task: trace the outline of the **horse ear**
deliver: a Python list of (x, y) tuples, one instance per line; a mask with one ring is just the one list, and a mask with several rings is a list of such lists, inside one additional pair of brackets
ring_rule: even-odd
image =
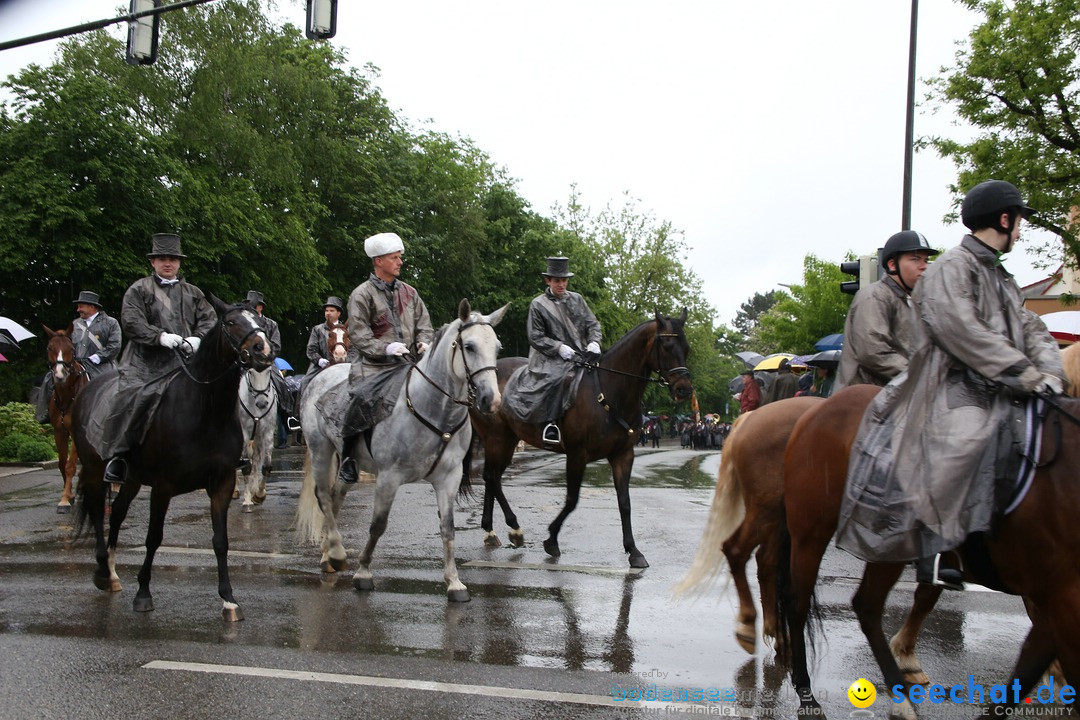
[(492, 326), (496, 326), (503, 318), (506, 312), (509, 307), (510, 303), (508, 303), (503, 306), (485, 318), (488, 323)]
[(459, 304), (458, 313), (459, 319), (463, 322), (467, 322), (471, 313), (471, 307), (467, 298), (463, 298)]
[(684, 324), (688, 316), (688, 310), (685, 306), (682, 310), (680, 318)]
[(224, 314), (230, 309), (229, 305), (225, 303), (213, 293), (207, 291), (206, 297), (210, 302), (219, 316)]
[(41, 326), (44, 330), (47, 336), (51, 338), (56, 336), (58, 333), (53, 330), (46, 325), (42, 324)]

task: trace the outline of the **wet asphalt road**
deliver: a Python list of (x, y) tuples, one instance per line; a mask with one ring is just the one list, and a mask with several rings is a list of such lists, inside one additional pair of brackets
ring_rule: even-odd
[[(118, 569), (125, 590), (112, 595), (93, 588), (91, 545), (72, 540), (72, 518), (54, 513), (61, 486), (57, 470), (37, 470), (0, 478), (0, 718), (499, 717), (648, 717), (698, 709), (754, 717), (792, 717), (796, 706), (785, 672), (774, 664), (766, 646), (750, 657), (733, 641), (734, 592), (720, 586), (704, 601), (672, 603), (669, 589), (684, 575), (704, 526), (720, 454), (679, 450), (677, 444), (639, 453), (631, 495), (636, 540), (652, 567), (632, 574), (622, 551), (617, 508), (606, 464), (591, 465), (578, 509), (568, 520), (559, 539), (564, 556), (555, 562), (542, 551), (547, 526), (563, 503), (561, 456), (531, 450), (518, 454), (506, 490), (526, 533), (526, 547), (484, 548), (479, 498), (458, 506), (456, 557), (473, 600), (465, 605), (446, 602), (433, 493), (425, 483), (401, 488), (373, 565), (377, 591), (365, 595), (352, 589), (349, 574), (322, 575), (317, 547), (297, 544), (290, 527), (300, 487), (299, 455), (279, 452), (266, 503), (245, 515), (235, 501), (230, 511), (231, 570), (235, 594), (247, 619), (227, 624), (220, 617), (206, 496), (198, 492), (174, 500), (153, 572), (154, 613), (131, 611), (149, 503), (146, 488), (135, 501), (121, 535)], [(1029, 624), (1018, 599), (978, 591), (947, 594), (929, 621), (919, 648), (924, 667), (936, 682), (1004, 682)], [(827, 644), (813, 674), (820, 699), (829, 717), (850, 717), (846, 688), (860, 676), (881, 680), (847, 604), (862, 568), (845, 554), (831, 551), (823, 567), (820, 591)], [(625, 690), (713, 688), (738, 700), (706, 706), (683, 703), (636, 704), (612, 698)], [(366, 538), (373, 486), (361, 486), (347, 497), (341, 519), (352, 561)], [(889, 628), (899, 626), (914, 586), (908, 574), (890, 599)], [(923, 705), (923, 717), (976, 717), (980, 707)], [(880, 687), (874, 716), (885, 717), (887, 704)], [(506, 542), (506, 530), (497, 514), (496, 529)]]

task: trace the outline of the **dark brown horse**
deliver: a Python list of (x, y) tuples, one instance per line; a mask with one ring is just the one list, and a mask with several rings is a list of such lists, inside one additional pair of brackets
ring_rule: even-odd
[(83, 367), (74, 355), (75, 351), (70, 335), (70, 329), (55, 331), (43, 325), (48, 338), (47, 358), (54, 385), (49, 402), (49, 418), (52, 425), (59, 464), (63, 479), (63, 492), (56, 511), (61, 514), (70, 513), (73, 496), (73, 482), (78, 460), (78, 451), (71, 443), (72, 423), (72, 406), (76, 397), (88, 382), (88, 377)]
[[(566, 454), (567, 499), (564, 507), (549, 527), (549, 536), (543, 547), (550, 556), (559, 557), (558, 534), (565, 519), (576, 508), (586, 465), (594, 460), (607, 459), (611, 469), (621, 517), (624, 547), (632, 567), (643, 568), (649, 564), (636, 546), (632, 532), (629, 484), (642, 416), (641, 403), (645, 388), (654, 372), (676, 401), (688, 400), (692, 393), (690, 374), (686, 366), (689, 346), (684, 333), (685, 309), (679, 318), (657, 316), (631, 330), (604, 353), (597, 368), (590, 369), (582, 377), (574, 404), (561, 421), (562, 443), (547, 449)], [(511, 540), (517, 547), (524, 543), (524, 535), (501, 489), (502, 474), (510, 462), (519, 439), (543, 449), (540, 425), (521, 423), (508, 417), (503, 411), (488, 416), (471, 410), (473, 429), (483, 444), (485, 493), (482, 526), (487, 533), (486, 543), (497, 544), (492, 528), (493, 504), (498, 500), (511, 531)], [(511, 374), (527, 362), (525, 358), (505, 358), (498, 361), (499, 388), (503, 390)]]
[[(999, 519), (992, 533), (974, 535), (960, 550), (969, 579), (1024, 597), (1033, 625), (1023, 644), (1011, 677), (1019, 681), (1022, 699), (1035, 685), (1056, 655), (1066, 677), (1076, 682), (1080, 672), (1080, 569), (1071, 554), (1059, 550), (1080, 544), (1080, 526), (1074, 520), (1080, 494), (1074, 481), (1080, 466), (1080, 401), (1059, 396), (1053, 402), (1065, 412), (1052, 408), (1043, 429), (1043, 454), (1031, 489), (1013, 512)], [(814, 588), (821, 559), (836, 530), (845, 484), (849, 453), (863, 413), (879, 389), (870, 385), (846, 388), (802, 416), (796, 424), (787, 447), (784, 472), (786, 525), (790, 534), (790, 556), (780, 564), (781, 632), (786, 632), (791, 650), (793, 683), (804, 708), (817, 708), (807, 670), (807, 621), (812, 609)], [(868, 563), (852, 604), (888, 688), (909, 686), (885, 640), (881, 622), (886, 597), (905, 567), (905, 563)], [(892, 714), (913, 718), (915, 710), (907, 700), (893, 706)], [(979, 570), (990, 565), (992, 574)]]
[(218, 322), (202, 341), (199, 351), (171, 376), (142, 443), (128, 456), (128, 478), (112, 503), (107, 541), (104, 535), (106, 488), (103, 479), (105, 462), (86, 440), (86, 426), (95, 410), (106, 406), (98, 400), (117, 390), (118, 373), (112, 371), (95, 379), (78, 398), (74, 410), (74, 438), (84, 465), (78, 489), (82, 502), (78, 505), (77, 528), (81, 531), (88, 519), (94, 528), (96, 567), (93, 583), (100, 589), (116, 592), (122, 590), (115, 568), (116, 547), (119, 531), (131, 503), (143, 484), (151, 488), (145, 560), (138, 575), (139, 587), (133, 605), (140, 612), (154, 610), (149, 586), (153, 559), (163, 539), (164, 520), (172, 497), (203, 488), (209, 494), (219, 596), (224, 600), (223, 615), (226, 620), (242, 620), (242, 614), (234, 599), (227, 564), (228, 543), (227, 518), (235, 482), (235, 470), (244, 440), (236, 410), (241, 374), (245, 368), (266, 369), (273, 361), (269, 343), (246, 304), (229, 306), (212, 295), (207, 296), (217, 312)]

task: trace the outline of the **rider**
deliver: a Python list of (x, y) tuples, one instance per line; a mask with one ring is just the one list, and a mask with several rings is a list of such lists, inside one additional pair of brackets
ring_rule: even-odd
[[(120, 352), (122, 341), (122, 334), (118, 321), (103, 310), (97, 293), (83, 290), (74, 302), (78, 316), (72, 323), (71, 337), (74, 347), (74, 360), (79, 361), (90, 380), (115, 366), (115, 358)], [(39, 422), (48, 422), (49, 403), (54, 387), (54, 379), (51, 371), (45, 375), (38, 398), (37, 409)]]
[(859, 290), (850, 306), (844, 328), (844, 342), (834, 392), (848, 385), (865, 384), (883, 386), (908, 367), (914, 319), (910, 294), (928, 266), (929, 259), (941, 251), (931, 248), (923, 233), (907, 230), (893, 234), (886, 242), (882, 251), (882, 260), (886, 275), (882, 279)]
[(191, 356), (197, 351), (202, 340), (217, 322), (216, 313), (201, 291), (179, 276), (182, 255), (179, 235), (159, 232), (152, 236), (152, 251), (147, 254), (154, 273), (133, 282), (124, 295), (121, 313), (121, 323), (128, 340), (118, 366), (119, 376), (117, 391), (107, 416), (98, 449), (101, 457), (106, 459), (105, 481), (121, 484), (127, 477), (126, 453), (141, 443), (170, 377), (183, 361), (180, 355)]
[[(386, 371), (403, 366), (406, 354), (422, 355), (428, 348), (434, 336), (427, 308), (414, 287), (398, 279), (403, 265), (404, 241), (395, 233), (380, 233), (365, 239), (365, 252), (373, 261), (373, 270), (368, 279), (351, 292), (348, 302), (350, 353), (350, 389), (352, 396), (365, 378), (372, 378)], [(339, 480), (351, 484), (358, 481), (354, 447), (359, 437), (354, 416), (358, 405), (354, 400), (343, 428), (343, 453), (347, 455), (340, 466)]]
[(329, 331), (332, 326), (339, 322), (344, 311), (344, 306), (341, 299), (336, 296), (329, 296), (323, 306), (325, 322), (312, 328), (306, 348), (306, 354), (310, 362), (307, 375), (312, 376), (330, 364)]
[(511, 377), (504, 394), (504, 406), (509, 413), (521, 421), (541, 424), (543, 443), (553, 445), (561, 443), (561, 431), (557, 422), (573, 402), (579, 373), (571, 362), (576, 355), (589, 362), (595, 362), (600, 356), (601, 327), (582, 295), (567, 290), (569, 279), (575, 274), (569, 271), (569, 258), (561, 257), (547, 257), (547, 270), (541, 273), (548, 288), (531, 302), (527, 322), (527, 335), (531, 347), (528, 366)]
[[(871, 561), (919, 560), (917, 580), (959, 589), (963, 585), (935, 571), (934, 555), (957, 548), (971, 533), (989, 530), (995, 509), (995, 486), (1027, 477), (1035, 470), (1016, 453), (1025, 443), (1015, 435), (1031, 427), (1038, 409), (1032, 395), (1062, 392), (1064, 373), (1057, 345), (1038, 316), (1023, 307), (1021, 294), (1012, 276), (1001, 266), (1001, 257), (1012, 250), (1020, 234), (1021, 221), (1032, 213), (1017, 188), (1008, 182), (993, 180), (978, 184), (964, 197), (960, 217), (971, 232), (927, 269), (912, 294), (919, 321), (915, 326), (909, 367), (886, 386), (865, 413), (852, 452), (837, 545)], [(1027, 424), (1017, 421), (1015, 410), (1025, 413)], [(887, 518), (880, 513), (883, 506), (891, 508)]]

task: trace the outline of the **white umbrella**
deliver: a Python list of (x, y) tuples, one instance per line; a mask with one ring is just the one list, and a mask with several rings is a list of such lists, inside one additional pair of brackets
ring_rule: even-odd
[(1044, 314), (1040, 317), (1046, 325), (1052, 336), (1059, 341), (1070, 342), (1080, 341), (1080, 311), (1061, 311)]
[(17, 343), (35, 336), (34, 334), (18, 323), (6, 317), (0, 316), (0, 330), (6, 331)]

